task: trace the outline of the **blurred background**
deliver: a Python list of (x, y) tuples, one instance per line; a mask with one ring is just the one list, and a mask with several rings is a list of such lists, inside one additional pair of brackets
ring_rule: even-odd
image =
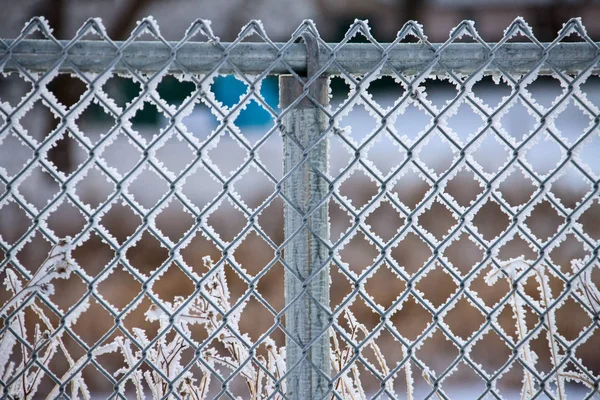
[[(101, 17), (112, 40), (125, 40), (140, 19), (152, 14), (166, 39), (178, 41), (195, 18), (211, 19), (213, 32), (224, 42), (233, 41), (249, 19), (261, 19), (271, 40), (286, 41), (303, 19), (313, 19), (325, 41), (339, 42), (355, 19), (368, 19), (372, 33), (379, 42), (391, 42), (406, 20), (419, 20), (431, 42), (445, 42), (451, 29), (464, 19), (474, 20), (478, 33), (488, 42), (497, 41), (516, 16), (525, 17), (539, 41), (550, 42), (570, 17), (581, 17), (591, 39), (600, 39), (600, 1), (504, 0), (500, 1), (448, 0), (395, 1), (271, 0), (191, 1), (133, 0), (115, 1), (51, 0), (1, 0), (0, 38), (15, 38), (31, 16), (45, 16), (58, 39), (70, 39), (88, 17)], [(598, 128), (589, 133), (600, 104), (600, 79), (593, 75), (581, 86), (582, 94), (593, 106), (591, 114), (570, 99), (554, 121), (554, 129), (570, 146), (588, 134), (577, 159), (597, 182), (600, 172)], [(458, 223), (458, 218), (437, 200), (427, 200), (433, 185), (414, 169), (408, 166), (391, 191), (407, 209), (423, 208), (417, 223), (439, 241)], [(232, 176), (249, 154), (227, 129), (212, 137), (221, 120), (200, 100), (183, 122), (188, 132), (202, 142), (210, 138), (216, 145), (206, 154), (224, 177)], [(548, 190), (561, 206), (570, 213), (590, 197), (592, 205), (576, 215), (584, 236), (596, 247), (600, 238), (600, 206), (591, 181), (570, 164)], [(281, 139), (268, 112), (253, 99), (234, 121), (241, 135), (252, 144), (267, 136), (257, 154), (277, 179), (282, 176)], [(98, 285), (98, 293), (120, 310), (135, 299), (141, 287), (120, 263)], [(392, 246), (391, 257), (409, 275), (417, 273), (433, 255), (431, 248), (413, 231)], [(131, 265), (146, 275), (154, 272), (168, 257), (168, 250), (146, 229), (140, 240), (124, 254)], [(255, 232), (248, 234), (232, 255), (250, 276), (258, 274), (274, 257), (273, 249)], [(547, 132), (541, 130), (525, 157), (535, 174), (546, 176), (560, 164), (565, 154)], [(384, 262), (367, 281), (366, 290), (378, 304), (388, 308), (405, 289), (405, 282)], [(143, 222), (124, 202), (114, 201), (98, 222), (122, 245)], [(440, 255), (464, 276), (485, 257), (485, 251), (464, 231)], [(390, 320), (402, 335), (413, 341), (432, 323), (432, 315), (411, 296)], [(459, 287), (436, 260), (416, 286), (435, 308), (441, 306)], [(100, 273), (115, 257), (114, 251), (94, 232), (74, 252), (75, 259), (91, 277)], [(275, 190), (275, 184), (252, 166), (233, 185), (249, 209), (257, 209)], [(551, 246), (548, 260), (564, 273), (569, 273), (572, 260), (590, 258), (593, 252), (571, 229)], [(41, 210), (61, 189), (47, 172), (38, 166), (18, 187), (25, 200)], [(170, 200), (156, 218), (156, 228), (174, 242), (181, 240), (195, 219), (178, 200)], [(558, 233), (566, 218), (547, 200), (542, 200), (526, 219), (527, 228), (543, 243)], [(128, 189), (142, 209), (151, 209), (170, 188), (152, 168), (145, 167)], [(458, 354), (458, 349), (438, 329), (416, 352), (439, 376)], [(180, 191), (201, 211), (223, 190), (206, 168), (198, 168), (187, 180)], [(434, 130), (430, 141), (422, 145), (417, 156), (437, 178), (451, 165), (458, 152)], [(357, 275), (371, 267), (380, 252), (360, 232), (339, 250), (339, 258)], [(86, 161), (88, 154), (67, 131), (46, 156), (60, 172), (69, 175)], [(34, 155), (9, 128), (0, 133), (0, 167), (12, 178)], [(94, 209), (104, 204), (116, 186), (94, 167), (73, 189), (82, 202)], [(223, 242), (232, 242), (248, 221), (227, 199), (206, 220)], [(18, 242), (34, 222), (13, 200), (0, 208), (0, 237), (10, 246)], [(517, 167), (499, 187), (496, 193), (516, 211), (526, 203), (538, 187), (525, 173)], [(122, 135), (104, 149), (102, 158), (123, 177), (143, 158), (140, 149)], [(371, 145), (365, 155), (384, 177), (407, 156), (387, 132)], [(492, 243), (509, 225), (510, 219), (496, 202), (486, 201), (473, 220), (480, 237)], [(414, 143), (432, 123), (432, 116), (412, 102), (395, 120), (394, 129), (406, 143)], [(358, 104), (338, 122), (345, 135), (358, 144), (379, 127), (368, 105)], [(366, 218), (372, 232), (387, 243), (405, 224), (404, 216), (384, 200)], [(454, 334), (466, 340), (485, 322), (484, 316), (463, 297), (445, 320)], [(490, 372), (502, 366), (512, 352), (496, 334), (488, 333), (473, 349), (472, 358)], [(115, 119), (94, 102), (75, 120), (81, 135), (95, 143), (115, 125)], [(178, 176), (195, 157), (194, 151), (173, 133), (155, 155), (167, 170)], [(87, 224), (74, 204), (64, 200), (47, 220), (47, 227), (58, 236), (77, 235)], [(115, 320), (95, 301), (74, 328), (89, 345), (99, 340)], [(489, 131), (472, 158), (482, 171), (493, 175), (512, 155)], [(447, 182), (446, 192), (461, 206), (469, 206), (484, 190), (472, 170), (463, 168)], [(536, 128), (538, 121), (519, 100), (500, 120), (507, 136), (518, 143)], [(173, 263), (155, 281), (153, 291), (166, 302), (193, 292), (193, 285)], [(19, 121), (22, 130), (39, 141), (61, 123), (40, 100)], [(559, 333), (571, 341), (592, 323), (591, 317), (571, 298), (557, 312)], [(358, 169), (338, 189), (357, 210), (369, 202), (379, 189), (374, 181)], [(208, 254), (215, 261), (221, 258), (221, 251), (203, 232), (198, 232), (182, 249), (182, 259), (200, 275), (204, 273), (202, 258)], [(133, 129), (149, 142), (167, 125), (167, 118), (149, 101), (131, 119)], [(539, 109), (548, 110), (559, 101), (564, 89), (556, 77), (541, 77), (525, 87)], [(447, 123), (463, 144), (485, 124), (485, 118), (464, 103)], [(257, 340), (274, 322), (273, 315), (254, 298), (242, 316), (241, 329)], [(80, 78), (60, 74), (47, 87), (64, 106), (71, 108), (88, 89)], [(249, 87), (240, 77), (218, 76), (210, 89), (225, 108), (236, 106)], [(512, 92), (508, 83), (484, 77), (472, 87), (474, 95), (492, 111)], [(258, 291), (278, 311), (283, 307), (283, 267), (277, 262), (259, 282)], [(160, 98), (176, 108), (197, 89), (192, 82), (165, 75), (157, 89)], [(264, 232), (278, 245), (283, 241), (283, 203), (277, 196), (257, 219)], [(138, 97), (142, 85), (129, 77), (113, 76), (102, 88), (122, 108)], [(402, 86), (390, 77), (380, 77), (367, 89), (378, 106), (390, 110), (404, 93)], [(39, 231), (16, 252), (19, 262), (33, 273), (51, 248)], [(448, 80), (430, 78), (422, 83), (427, 99), (440, 110), (459, 93), (457, 86)], [(16, 74), (0, 76), (0, 100), (16, 107), (33, 86)], [(499, 262), (522, 256), (531, 260), (538, 258), (538, 248), (522, 236), (514, 235), (497, 252)], [(484, 384), (470, 368), (463, 364), (445, 383), (450, 393), (484, 390)], [(482, 279), (491, 268), (487, 262), (470, 286), (490, 308), (507, 292), (508, 284), (502, 281), (489, 288)], [(594, 332), (575, 353), (596, 377), (600, 372), (600, 332)], [(330, 137), (330, 175), (335, 176), (352, 162), (354, 152), (337, 136)], [(65, 310), (87, 291), (80, 279), (73, 277), (59, 285), (54, 301)], [(351, 218), (339, 203), (330, 202), (332, 240), (338, 240), (351, 226)], [(347, 278), (332, 265), (332, 306), (339, 305), (353, 290)], [(379, 316), (359, 297), (350, 308), (369, 329), (379, 324)], [(331, 81), (333, 111), (343, 106), (352, 85), (336, 76)], [(151, 304), (146, 298), (124, 319), (124, 326), (153, 328), (142, 316)], [(393, 364), (402, 358), (401, 346), (385, 331), (377, 340)], [(264, 79), (260, 93), (273, 109), (278, 111), (278, 85), (275, 76)], [(543, 335), (532, 340), (532, 348), (538, 352), (540, 370), (550, 371), (549, 348)], [(499, 385), (517, 398), (523, 368), (513, 367)], [(249, 288), (227, 265), (227, 274), (233, 297), (237, 299)], [(500, 325), (515, 338), (511, 307), (505, 306), (500, 317)], [(91, 368), (85, 368), (99, 392), (112, 390), (105, 379)], [(555, 295), (564, 289), (563, 280), (551, 275), (550, 282)], [(102, 364), (116, 371), (120, 360), (109, 357)], [(376, 390), (380, 384), (366, 373), (367, 387)], [(525, 285), (532, 296), (538, 293), (533, 280)], [(280, 346), (285, 342), (282, 331), (272, 334)], [(64, 360), (57, 359), (55, 369), (65, 368)], [(593, 278), (600, 282), (597, 261)], [(537, 322), (532, 313), (527, 321), (532, 326)], [(585, 391), (580, 385), (569, 390)], [(7, 298), (3, 287), (0, 300)]]

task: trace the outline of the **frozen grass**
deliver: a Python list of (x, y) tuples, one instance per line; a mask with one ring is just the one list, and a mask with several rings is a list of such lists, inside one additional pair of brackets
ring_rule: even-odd
[[(40, 383), (45, 375), (53, 372), (53, 360), (60, 351), (70, 367), (63, 373), (54, 377), (54, 388), (48, 392), (46, 398), (55, 398), (63, 390), (61, 382), (68, 381), (71, 398), (93, 399), (81, 371), (85, 365), (108, 353), (120, 354), (123, 366), (113, 373), (113, 378), (120, 379), (119, 392), (126, 396), (125, 387), (131, 382), (138, 400), (150, 395), (154, 399), (169, 397), (174, 393), (186, 399), (202, 399), (214, 397), (215, 390), (211, 383), (233, 374), (242, 378), (246, 388), (244, 398), (257, 399), (269, 398), (282, 399), (286, 391), (285, 378), (286, 371), (285, 350), (267, 335), (257, 344), (238, 327), (246, 302), (233, 308), (224, 266), (215, 266), (209, 257), (204, 258), (206, 277), (199, 295), (188, 297), (176, 297), (172, 303), (153, 304), (146, 312), (146, 320), (160, 324), (159, 332), (165, 332), (157, 339), (149, 339), (144, 329), (134, 327), (128, 335), (119, 334), (104, 342), (89, 353), (78, 358), (71, 354), (64, 341), (66, 330), (71, 331), (81, 314), (88, 306), (88, 299), (69, 311), (61, 323), (53, 323), (43, 304), (54, 306), (50, 300), (56, 279), (67, 279), (78, 268), (71, 258), (71, 245), (69, 239), (63, 239), (53, 249), (29, 282), (24, 283), (12, 269), (7, 268), (5, 284), (12, 296), (0, 309), (9, 325), (0, 338), (0, 374), (12, 398), (27, 399), (39, 396)], [(517, 342), (510, 344), (517, 347), (518, 361), (523, 367), (521, 399), (529, 399), (540, 390), (555, 399), (566, 400), (569, 389), (565, 383), (572, 382), (583, 384), (594, 392), (594, 374), (583, 367), (583, 362), (572, 354), (566, 354), (558, 331), (555, 311), (567, 296), (576, 296), (584, 303), (589, 315), (597, 315), (600, 310), (600, 293), (592, 280), (592, 269), (584, 267), (580, 259), (572, 262), (572, 286), (561, 296), (553, 296), (546, 267), (519, 258), (506, 263), (488, 273), (486, 280), (491, 286), (501, 277), (509, 283), (507, 298), (513, 312)], [(331, 329), (331, 363), (334, 374), (341, 374), (334, 384), (335, 391), (344, 399), (364, 399), (368, 397), (357, 363), (354, 359), (354, 347)], [(369, 367), (380, 376), (388, 376), (391, 370), (385, 354), (373, 338), (366, 340), (370, 331), (346, 308), (343, 313), (348, 329), (345, 333), (351, 342), (365, 342), (360, 351), (372, 351), (375, 362)], [(435, 390), (435, 376), (428, 368), (420, 372), (429, 389), (416, 386), (411, 362), (404, 364), (405, 393), (397, 393), (397, 380), (402, 374), (398, 373), (384, 384), (386, 392), (396, 398), (421, 398), (416, 393), (432, 391), (437, 398), (442, 398)], [(529, 342), (544, 333), (550, 350), (552, 369), (543, 390), (534, 375), (545, 376), (537, 367), (537, 355), (529, 348)], [(29, 308), (41, 321), (34, 325), (33, 341), (28, 340), (26, 314)], [(523, 284), (532, 277), (538, 285), (539, 300), (527, 294)], [(541, 323), (532, 328), (528, 327), (525, 314), (532, 309), (540, 314)], [(193, 326), (201, 326), (210, 338), (201, 343), (194, 340)], [(185, 353), (196, 348), (201, 349), (191, 361), (186, 361)], [(579, 365), (579, 370), (573, 368), (573, 360)], [(403, 348), (402, 358), (407, 357), (407, 350)], [(491, 388), (497, 390), (495, 381)]]

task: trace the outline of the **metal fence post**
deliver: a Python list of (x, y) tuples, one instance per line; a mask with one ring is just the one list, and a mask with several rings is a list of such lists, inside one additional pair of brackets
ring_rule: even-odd
[[(321, 202), (328, 192), (328, 184), (318, 172), (325, 173), (328, 167), (328, 148), (327, 139), (321, 137), (329, 122), (326, 116), (312, 101), (304, 98), (283, 117), (284, 174), (293, 171), (283, 184), (284, 193), (291, 204), (286, 203), (284, 209), (284, 232), (287, 243), (284, 249), (284, 259), (291, 269), (285, 271), (285, 291), (286, 303), (289, 307), (285, 316), (286, 328), (291, 336), (286, 339), (287, 369), (287, 397), (296, 400), (320, 399), (325, 397), (329, 391), (330, 351), (330, 342), (328, 330), (328, 313), (314, 301), (329, 309), (330, 269), (324, 263), (328, 256), (328, 249), (317, 236), (324, 240), (329, 240), (329, 226), (327, 202)], [(303, 86), (293, 76), (279, 76), (281, 108), (285, 109), (303, 93)], [(322, 105), (327, 105), (329, 100), (327, 78), (319, 78), (310, 86), (310, 94)]]

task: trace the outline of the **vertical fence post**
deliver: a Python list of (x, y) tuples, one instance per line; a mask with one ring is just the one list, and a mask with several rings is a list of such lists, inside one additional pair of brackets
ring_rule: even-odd
[[(287, 397), (296, 400), (323, 399), (328, 393), (330, 370), (330, 342), (328, 328), (329, 315), (316, 301), (329, 310), (329, 293), (330, 285), (329, 268), (325, 261), (328, 256), (328, 249), (320, 240), (329, 240), (329, 226), (327, 202), (322, 202), (328, 192), (328, 184), (319, 173), (326, 174), (328, 166), (328, 140), (322, 137), (328, 123), (328, 118), (314, 103), (305, 97), (283, 116), (284, 175), (293, 170), (283, 184), (283, 191), (290, 203), (284, 202), (284, 235), (288, 242), (284, 248), (284, 258), (291, 270), (285, 270), (285, 293), (286, 303), (289, 307), (285, 315), (286, 328), (291, 336), (286, 338), (286, 351), (288, 375), (286, 381)], [(292, 76), (279, 76), (280, 105), (284, 109), (302, 95), (303, 85)], [(310, 86), (310, 94), (324, 107), (329, 101), (327, 78), (320, 77)]]

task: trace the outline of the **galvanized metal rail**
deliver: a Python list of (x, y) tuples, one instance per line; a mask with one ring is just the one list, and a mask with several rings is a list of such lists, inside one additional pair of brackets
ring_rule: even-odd
[[(306, 47), (300, 43), (239, 43), (234, 45), (230, 43), (186, 42), (181, 45), (177, 42), (148, 42), (138, 41), (129, 43), (86, 40), (79, 41), (64, 49), (71, 42), (67, 41), (52, 42), (45, 40), (23, 40), (16, 43), (7, 54), (7, 48), (13, 44), (13, 40), (6, 40), (4, 45), (0, 44), (0, 60), (10, 54), (3, 68), (5, 72), (17, 71), (16, 62), (29, 71), (48, 71), (65, 55), (68, 62), (60, 62), (59, 71), (70, 71), (73, 65), (83, 72), (101, 72), (107, 69), (117, 60), (113, 70), (116, 73), (126, 73), (132, 68), (145, 73), (161, 71), (168, 64), (168, 73), (181, 73), (181, 68), (172, 62), (172, 55), (189, 73), (206, 74), (218, 69), (221, 74), (230, 74), (236, 71), (232, 66), (247, 74), (258, 74), (268, 71), (271, 75), (290, 74), (290, 68), (300, 74), (306, 73)], [(494, 61), (484, 72), (490, 74), (497, 72), (500, 66), (506, 73), (521, 74), (529, 72), (540, 61), (544, 61), (539, 70), (539, 74), (550, 74), (554, 68), (569, 73), (574, 73), (589, 65), (597, 56), (595, 48), (586, 43), (559, 43), (546, 51), (535, 43), (505, 43), (494, 49), (495, 43), (489, 43), (487, 48), (478, 43), (425, 44), (411, 43), (382, 43), (380, 48), (368, 43), (348, 43), (338, 48), (336, 43), (329, 43), (328, 47), (320, 46), (318, 69), (328, 64), (328, 60), (334, 58), (338, 64), (330, 64), (322, 72), (333, 75), (340, 75), (340, 67), (352, 75), (362, 75), (376, 68), (385, 54), (386, 61), (378, 73), (391, 74), (398, 71), (407, 74), (417, 74), (433, 63), (431, 74), (445, 74), (448, 69), (460, 74), (471, 74), (492, 57)], [(600, 65), (595, 65), (593, 72), (600, 72)], [(548, 48), (549, 43), (542, 43), (543, 47)]]

